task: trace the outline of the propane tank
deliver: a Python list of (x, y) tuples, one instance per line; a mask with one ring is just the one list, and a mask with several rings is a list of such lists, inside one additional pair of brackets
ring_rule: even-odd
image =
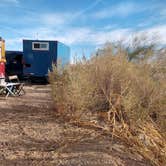
[(5, 55), (5, 42), (0, 36), (0, 76), (1, 80), (3, 78), (5, 78), (5, 64), (6, 60)]

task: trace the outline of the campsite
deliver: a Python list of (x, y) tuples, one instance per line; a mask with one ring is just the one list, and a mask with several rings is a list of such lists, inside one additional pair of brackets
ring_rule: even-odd
[(166, 7), (166, 1), (162, 0), (83, 0), (27, 0), (0, 0), (0, 166), (166, 166)]
[[(31, 61), (26, 60), (26, 65), (28, 61), (28, 69), (22, 71), (14, 70), (20, 74), (28, 71), (30, 75), (18, 77), (17, 75), (10, 75), (6, 77), (5, 70), (6, 66), (3, 64), (6, 62), (5, 55), (1, 54), (3, 58), (1, 62), (1, 91), (0, 102), (1, 108), (0, 115), (1, 119), (0, 132), (1, 133), (0, 140), (0, 161), (2, 165), (33, 165), (80, 165), (101, 165), (105, 166), (110, 165), (135, 165), (139, 166), (162, 165), (165, 161), (165, 143), (161, 131), (165, 132), (165, 128), (156, 117), (165, 118), (156, 112), (151, 112), (146, 116), (139, 113), (135, 114), (129, 110), (136, 105), (145, 109), (148, 109), (144, 100), (142, 100), (142, 90), (150, 98), (152, 111), (157, 108), (162, 112), (164, 107), (159, 101), (164, 101), (163, 89), (165, 85), (161, 76), (155, 73), (153, 77), (158, 79), (161, 88), (155, 89), (156, 85), (148, 73), (155, 69), (149, 66), (149, 71), (145, 72), (146, 65), (138, 67), (126, 59), (125, 54), (125, 50), (115, 57), (110, 52), (111, 46), (106, 46), (103, 50), (98, 52), (96, 56), (89, 61), (83, 60), (73, 65), (67, 65), (60, 69), (55, 66), (51, 66), (51, 63), (46, 63), (47, 65), (40, 70), (40, 64), (38, 59)], [(34, 52), (34, 42), (30, 41), (31, 51), (30, 56), (30, 60), (39, 54), (40, 58), (42, 54), (39, 45)], [(139, 115), (145, 126), (140, 126), (135, 121)], [(131, 74), (133, 70), (138, 75), (142, 74), (143, 79), (135, 79), (135, 75)], [(124, 92), (118, 87), (122, 86), (118, 79), (123, 80)], [(161, 127), (159, 131), (151, 121), (155, 119), (155, 123)], [(49, 77), (49, 82), (40, 80), (46, 77)], [(131, 93), (125, 92), (129, 86), (131, 90)], [(158, 157), (150, 155), (156, 152), (158, 153)], [(150, 127), (154, 134), (148, 133), (149, 129)], [(139, 99), (134, 101), (134, 97), (130, 98), (130, 95)], [(147, 139), (141, 138), (144, 133)], [(112, 85), (114, 86), (112, 93), (110, 90)], [(154, 98), (156, 91), (159, 96)], [(148, 92), (152, 87), (153, 93)], [(69, 55), (67, 51), (64, 51), (65, 55)], [(107, 98), (112, 99), (109, 104)], [(127, 81), (129, 76), (132, 82)], [(163, 60), (160, 64), (162, 68)], [(13, 66), (8, 68), (12, 70)], [(125, 109), (130, 112), (124, 112)], [(50, 60), (55, 63), (54, 59)], [(35, 65), (38, 67), (36, 71)], [(123, 72), (125, 67), (127, 70)], [(120, 100), (124, 99), (124, 103)], [(144, 151), (147, 147), (148, 151)], [(24, 54), (20, 56), (24, 57)]]
[[(6, 52), (8, 66), (2, 65), (1, 74), (1, 84), (5, 83), (6, 78), (4, 78), (5, 68), (7, 69), (8, 77), (13, 79), (7, 82), (5, 87), (7, 87), (5, 93), (0, 95), (0, 104), (1, 108), (0, 115), (0, 136), (0, 163), (3, 165), (22, 165), (23, 162), (25, 166), (32, 165), (33, 166), (40, 165), (79, 165), (80, 163), (83, 165), (122, 165), (124, 161), (128, 164), (146, 165), (146, 160), (143, 160), (139, 155), (125, 152), (125, 159), (123, 149), (125, 149), (125, 145), (120, 145), (116, 139), (113, 149), (110, 149), (111, 144), (109, 136), (102, 136), (95, 129), (78, 127), (68, 123), (64, 123), (64, 119), (60, 117), (55, 110), (55, 108), (52, 97), (51, 86), (45, 81), (43, 85), (42, 77), (49, 72), (42, 67), (42, 72), (40, 69), (41, 62), (37, 62), (41, 59), (36, 59), (38, 70), (35, 72), (40, 74), (36, 76), (35, 82), (28, 81), (32, 76), (27, 80), (26, 76), (23, 80), (23, 65), (20, 59), (24, 57), (21, 52), (11, 51)], [(39, 55), (41, 58), (42, 51), (38, 49), (35, 56)], [(31, 49), (34, 50), (34, 42), (30, 41), (29, 40)], [(17, 85), (23, 85), (17, 95)], [(6, 61), (4, 53), (2, 51), (3, 58), (0, 62), (4, 62)], [(52, 59), (52, 63), (57, 60)], [(134, 161), (136, 157), (139, 161)], [(13, 63), (16, 59), (17, 63)], [(121, 156), (117, 158), (117, 154)], [(4, 48), (0, 49), (4, 51)], [(35, 63), (30, 61), (29, 63)]]

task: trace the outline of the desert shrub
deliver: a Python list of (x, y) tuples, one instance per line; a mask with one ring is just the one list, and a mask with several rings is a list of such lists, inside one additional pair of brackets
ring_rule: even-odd
[[(149, 63), (133, 63), (127, 59), (128, 52), (124, 49), (122, 47), (116, 48), (116, 52), (112, 47), (113, 46), (108, 46), (99, 51), (96, 56), (93, 56), (90, 60), (81, 62), (67, 67), (60, 71), (55, 68), (53, 73), (50, 74), (50, 79), (52, 84), (54, 101), (57, 112), (59, 112), (61, 116), (66, 117), (71, 121), (91, 121), (95, 117), (96, 119), (95, 124), (100, 125), (103, 120), (104, 125), (108, 127), (110, 132), (113, 136), (117, 136), (131, 145), (141, 154), (148, 159), (155, 165), (161, 165), (165, 162), (166, 144), (164, 137), (166, 130), (166, 112), (165, 114), (166, 104), (165, 69), (165, 65), (158, 66), (161, 61), (156, 61)], [(100, 118), (102, 116), (105, 118)]]

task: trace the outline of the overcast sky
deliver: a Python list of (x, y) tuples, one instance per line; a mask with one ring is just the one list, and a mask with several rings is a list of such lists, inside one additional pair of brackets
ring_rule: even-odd
[(126, 0), (0, 0), (0, 34), (6, 41), (6, 46), (8, 50), (22, 50), (22, 39), (37, 39), (58, 40), (65, 43), (71, 47), (72, 54), (82, 54), (83, 51), (88, 56), (107, 41), (114, 41), (125, 40), (137, 33), (138, 34), (144, 33), (149, 36), (157, 35), (161, 44), (166, 44), (166, 0), (131, 0), (133, 1)]

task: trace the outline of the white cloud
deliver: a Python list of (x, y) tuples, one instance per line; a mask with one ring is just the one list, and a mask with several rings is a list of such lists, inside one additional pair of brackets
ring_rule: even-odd
[[(63, 42), (70, 45), (77, 45), (82, 44), (82, 45), (86, 44), (93, 45), (101, 45), (108, 41), (110, 41), (114, 42), (122, 40), (126, 38), (131, 32), (131, 30), (129, 29), (119, 29), (108, 31), (96, 31), (87, 27), (81, 28), (83, 27), (77, 28), (67, 28), (68, 30), (62, 34), (63, 33), (58, 33), (53, 36), (51, 36), (55, 38), (55, 39)], [(45, 37), (47, 36), (43, 36), (41, 37)], [(50, 32), (51, 34), (51, 31)]]
[(71, 13), (61, 12), (63, 13), (46, 13), (42, 15), (41, 14), (41, 18), (42, 22), (43, 22), (48, 25), (54, 26), (70, 23), (75, 20), (80, 18), (82, 16), (87, 12), (91, 10), (97, 6), (102, 0), (95, 0), (94, 2), (85, 8), (79, 11), (77, 11), (73, 13), (69, 12)]
[(77, 45), (82, 44), (82, 45), (86, 44), (93, 45), (102, 45), (107, 42), (113, 42), (124, 41), (122, 42), (127, 43), (131, 42), (131, 39), (136, 36), (138, 37), (142, 37), (146, 38), (145, 43), (146, 44), (153, 42), (164, 45), (166, 44), (166, 25), (159, 25), (161, 26), (156, 26), (142, 30), (138, 31), (134, 31), (136, 30), (130, 28), (122, 29), (116, 29), (110, 30), (104, 31), (106, 30), (100, 31), (96, 31), (92, 29), (86, 27), (84, 28), (68, 28), (68, 29), (65, 33), (61, 34), (55, 35), (54, 36), (56, 39), (68, 44), (73, 45)]
[(70, 45), (85, 42), (87, 39), (87, 43), (89, 41), (88, 38), (90, 35), (92, 31), (88, 28), (73, 28), (69, 27), (62, 30), (57, 30), (53, 28), (36, 28), (32, 30), (30, 29), (24, 30), (24, 32), (22, 33), (27, 34), (23, 37), (25, 38), (32, 39), (38, 39), (36, 38), (43, 40), (58, 40), (65, 43)]
[(150, 37), (156, 37), (156, 41), (157, 43), (166, 45), (166, 25), (160, 25), (156, 26), (149, 28), (145, 30), (145, 34), (149, 36)]
[(65, 31), (67, 32), (63, 32), (63, 36), (62, 34), (60, 34), (57, 36), (55, 37), (59, 40), (65, 43), (72, 44), (77, 44), (88, 41), (88, 37), (90, 37), (91, 31), (91, 29), (87, 28), (67, 28), (69, 29)]
[(144, 9), (138, 4), (133, 3), (129, 3), (123, 2), (125, 3), (120, 3), (116, 5), (105, 8), (94, 13), (92, 15), (93, 18), (101, 19), (105, 18), (109, 18), (114, 16), (119, 17), (126, 17), (131, 14), (142, 11)]
[[(29, 14), (23, 20), (29, 24), (30, 25), (34, 25), (34, 27), (29, 28), (25, 28), (20, 31), (10, 28), (6, 29), (10, 31), (11, 31), (18, 36), (22, 38), (36, 39), (38, 35), (38, 39), (58, 40), (67, 44), (72, 45), (83, 45), (85, 44), (97, 46), (98, 45), (102, 45), (106, 42), (109, 41), (113, 42), (120, 41), (129, 41), (132, 36), (146, 34), (147, 37), (148, 35), (149, 40), (152, 40), (153, 36), (158, 36), (158, 39), (155, 41), (161, 44), (166, 44), (166, 25), (164, 25), (156, 26), (135, 32), (134, 29), (130, 28), (118, 28), (117, 26), (113, 25), (107, 25), (101, 29), (94, 29), (87, 27), (73, 27), (69, 24), (70, 22), (70, 18), (72, 17), (72, 13), (67, 13), (63, 12), (65, 13), (44, 13), (40, 15), (36, 14), (37, 13), (32, 13), (31, 18)], [(119, 10), (119, 15), (123, 13), (123, 15), (127, 15), (132, 12), (133, 12), (134, 5), (128, 4), (125, 8), (120, 5), (115, 9)], [(14, 45), (14, 40), (18, 42), (18, 38), (14, 39), (8, 40), (7, 45), (10, 45), (12, 49)], [(110, 10), (111, 15), (115, 14), (117, 12), (115, 11), (111, 12)], [(99, 15), (104, 17), (105, 13), (102, 14), (104, 15)], [(15, 46), (18, 43), (16, 42)], [(7, 0), (10, 1), (12, 0)]]
[(13, 23), (17, 23), (18, 27), (20, 24), (24, 24), (25, 27), (31, 25), (31, 27), (41, 27), (46, 28), (46, 27), (50, 29), (55, 28), (55, 30), (60, 29), (65, 26), (69, 24), (70, 22), (71, 16), (72, 18), (72, 13), (63, 12), (63, 13), (54, 12), (50, 13), (44, 13), (39, 14), (36, 12), (28, 12), (21, 16), (20, 15), (19, 19), (13, 21)]
[(104, 0), (95, 0), (94, 2), (82, 10), (81, 10), (75, 14), (73, 15), (73, 19), (77, 18), (82, 15), (83, 15), (87, 12), (91, 10), (96, 7), (99, 3), (103, 1)]
[(107, 42), (115, 42), (122, 41), (129, 44), (132, 40), (132, 38), (136, 36), (139, 37), (146, 37), (145, 44), (152, 43), (150, 42), (155, 42), (159, 44), (166, 45), (166, 25), (162, 25), (160, 26), (156, 26), (142, 30), (138, 31), (137, 32), (132, 29), (116, 29), (104, 31), (96, 31), (87, 27), (79, 27), (75, 28), (69, 27), (61, 31), (57, 31), (53, 28), (54, 29), (48, 28), (42, 28), (28, 29), (24, 29), (22, 32), (23, 35), (19, 38), (12, 39), (8, 39), (6, 40), (7, 48), (12, 48), (19, 43), (20, 47), (18, 48), (22, 47), (22, 39), (38, 39), (36, 38), (43, 40), (58, 40), (72, 46), (82, 45), (82, 47), (86, 47), (83, 45), (99, 46), (104, 44)]
[(40, 17), (41, 23), (42, 21), (45, 25), (52, 26), (56, 26), (60, 25), (65, 24), (67, 23), (71, 16), (71, 14), (69, 13), (44, 13), (46, 14), (42, 14)]

